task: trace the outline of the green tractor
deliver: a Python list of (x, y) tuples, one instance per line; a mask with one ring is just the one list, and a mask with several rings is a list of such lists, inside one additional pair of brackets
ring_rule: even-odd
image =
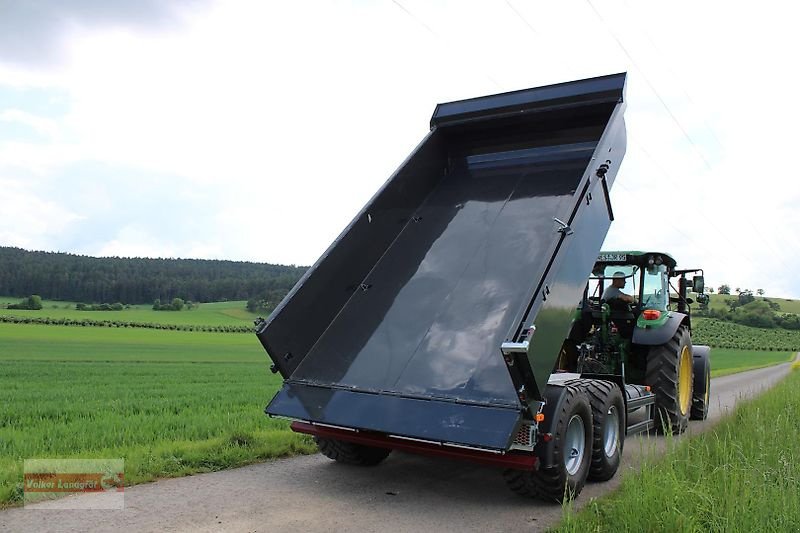
[(556, 372), (578, 373), (583, 378), (598, 379), (616, 382), (624, 389), (626, 384), (645, 385), (655, 394), (655, 409), (648, 409), (648, 419), (637, 426), (641, 430), (652, 428), (661, 432), (683, 433), (690, 419), (703, 420), (708, 416), (710, 385), (710, 347), (692, 345), (691, 336), (690, 292), (696, 292), (695, 300), (701, 304), (708, 304), (708, 296), (704, 294), (703, 269), (678, 270), (674, 259), (669, 254), (657, 252), (623, 251), (600, 253), (556, 365)]

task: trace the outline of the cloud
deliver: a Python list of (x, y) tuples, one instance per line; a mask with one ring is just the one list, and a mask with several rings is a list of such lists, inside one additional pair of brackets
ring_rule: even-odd
[(184, 11), (196, 9), (206, 2), (199, 0), (148, 0), (126, 1), (88, 0), (44, 0), (30, 1), (0, 0), (0, 62), (22, 65), (47, 67), (64, 60), (64, 43), (73, 35), (88, 28), (106, 27), (127, 28), (137, 31), (157, 31), (175, 27), (180, 24)]
[(14, 109), (7, 109), (0, 112), (0, 122), (20, 124), (29, 128), (39, 135), (46, 138), (54, 138), (58, 136), (59, 132), (59, 127), (56, 121), (49, 118), (35, 115), (22, 110)]
[(16, 181), (0, 178), (0, 188), (3, 192), (3, 204), (0, 210), (4, 222), (0, 227), (0, 242), (5, 246), (15, 246), (30, 249), (60, 250), (69, 251), (61, 247), (61, 237), (76, 223), (82, 220), (81, 216), (53, 200), (42, 199), (37, 192), (33, 191)]
[[(800, 195), (791, 178), (794, 130), (800, 116), (794, 102), (790, 51), (798, 45), (791, 18), (770, 3), (758, 12), (727, 4), (616, 5), (595, 3), (602, 21), (586, 2), (540, 3), (512, 1), (513, 9), (506, 3), (403, 0), (404, 11), (392, 2), (71, 2), (10, 2), (0, 23), (0, 163), (0, 178), (25, 190), (26, 198), (83, 217), (51, 235), (19, 228), (32, 247), (68, 248), (87, 253), (133, 254), (188, 255), (307, 264), (313, 262), (427, 132), (427, 124), (435, 103), (628, 70), (628, 151), (613, 192), (617, 217), (606, 243), (616, 248), (657, 248), (673, 252), (683, 266), (704, 266), (709, 284), (727, 282), (800, 295), (790, 267), (800, 259), (795, 208)], [(769, 32), (751, 23), (753, 18), (769, 18)], [(775, 265), (767, 275), (762, 269), (766, 257)]]

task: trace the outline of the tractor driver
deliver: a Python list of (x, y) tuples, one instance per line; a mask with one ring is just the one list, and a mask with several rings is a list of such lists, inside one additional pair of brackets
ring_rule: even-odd
[(620, 290), (625, 287), (626, 283), (625, 273), (621, 271), (614, 272), (611, 285), (604, 290), (602, 297), (607, 303), (611, 300), (619, 300), (632, 305), (635, 301), (633, 296), (624, 293)]

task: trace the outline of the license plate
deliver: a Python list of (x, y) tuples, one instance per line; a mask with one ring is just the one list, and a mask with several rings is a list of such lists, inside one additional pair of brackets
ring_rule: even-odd
[(612, 253), (601, 253), (598, 257), (598, 262), (626, 262), (627, 258), (626, 254)]

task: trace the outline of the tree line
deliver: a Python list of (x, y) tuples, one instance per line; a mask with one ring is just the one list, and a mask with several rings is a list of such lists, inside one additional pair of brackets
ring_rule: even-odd
[(0, 295), (23, 298), (36, 293), (44, 299), (92, 303), (119, 302), (126, 304), (153, 304), (156, 300), (172, 303), (176, 297), (186, 301), (203, 302), (233, 300), (269, 299), (289, 291), (308, 267), (260, 263), (217, 260), (107, 257), (101, 258), (57, 252), (30, 251), (12, 247), (0, 247)]

